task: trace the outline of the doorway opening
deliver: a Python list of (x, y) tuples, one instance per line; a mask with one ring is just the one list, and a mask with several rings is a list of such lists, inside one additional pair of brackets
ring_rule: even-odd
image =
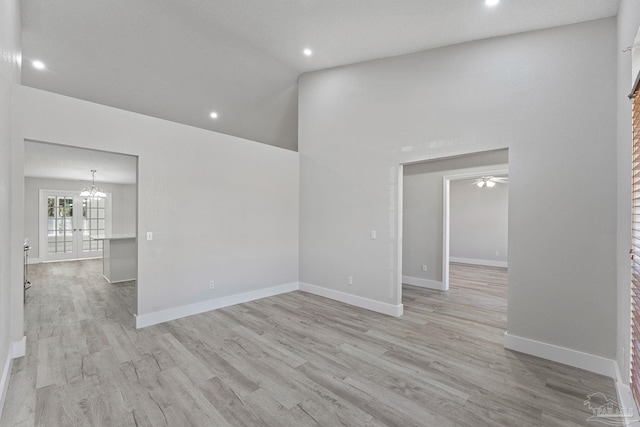
[[(448, 291), (450, 275), (449, 267), (451, 262), (474, 265), (506, 268), (508, 264), (508, 169), (493, 169), (488, 168), (479, 173), (443, 176), (443, 289)], [(486, 186), (487, 181), (491, 187)]]
[[(399, 287), (400, 302), (402, 302), (402, 284), (441, 291), (449, 290), (451, 254), (451, 186), (477, 190), (478, 195), (496, 195), (488, 192), (495, 189), (507, 196), (508, 190), (503, 183), (480, 186), (476, 181), (490, 177), (507, 179), (508, 175), (508, 149), (502, 149), (459, 156), (409, 163), (401, 165), (400, 192), (401, 196), (398, 257), (400, 274)], [(453, 255), (453, 261), (471, 263), (478, 263), (490, 267), (490, 261), (499, 261), (496, 257), (503, 259), (506, 266), (506, 236), (503, 248), (488, 248), (480, 237), (482, 232), (466, 239), (474, 244), (460, 252), (460, 242), (466, 240), (455, 235), (456, 251)], [(486, 225), (486, 218), (474, 216), (471, 209), (468, 205), (461, 213), (457, 207), (454, 223), (458, 232), (462, 224), (468, 229), (480, 229)], [(456, 206), (470, 196), (454, 197)], [(492, 251), (495, 256), (477, 255), (483, 252)], [(486, 204), (480, 209), (486, 211), (494, 207)], [(501, 218), (506, 222), (508, 214), (503, 212)], [(506, 199), (503, 206), (507, 205)]]
[[(104, 280), (105, 286), (117, 281), (112, 279), (116, 257), (108, 251), (111, 239), (123, 239), (130, 243), (131, 249), (127, 251), (124, 264), (128, 270), (121, 277), (133, 287), (137, 300), (137, 212), (138, 188), (137, 177), (138, 160), (137, 156), (28, 140), (24, 144), (24, 228), (25, 246), (30, 254), (25, 258), (29, 265), (75, 260), (80, 262), (72, 269), (77, 279), (95, 270), (98, 280)], [(25, 295), (25, 304), (29, 301), (29, 292), (34, 292), (34, 280), (24, 278), (33, 286)], [(38, 269), (34, 266), (24, 271), (32, 270), (36, 277)], [(82, 193), (87, 189), (96, 187), (98, 191)], [(93, 264), (87, 264), (84, 260), (94, 259)], [(93, 265), (86, 271), (82, 270), (85, 265)], [(96, 270), (97, 262), (100, 268)]]

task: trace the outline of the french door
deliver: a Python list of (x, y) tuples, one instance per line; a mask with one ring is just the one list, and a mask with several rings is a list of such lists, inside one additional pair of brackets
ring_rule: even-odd
[(39, 206), (40, 230), (39, 249), (41, 259), (48, 261), (89, 258), (102, 256), (102, 240), (94, 240), (93, 238), (103, 237), (110, 232), (111, 225), (110, 216), (111, 212), (110, 194), (105, 198), (99, 198), (81, 197), (78, 192), (54, 190), (40, 190), (40, 202)]

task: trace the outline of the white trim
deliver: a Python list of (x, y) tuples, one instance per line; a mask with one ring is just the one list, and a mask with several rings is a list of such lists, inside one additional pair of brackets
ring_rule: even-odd
[(384, 314), (396, 317), (402, 316), (403, 312), (403, 304), (395, 305), (381, 302), (358, 296), (355, 295), (329, 289), (322, 287), (301, 282), (299, 285), (299, 290), (305, 292), (320, 296), (362, 308)]
[(445, 287), (443, 283), (438, 281), (408, 276), (403, 276), (402, 279), (403, 284), (405, 284), (423, 288), (446, 291)]
[(5, 364), (3, 368), (2, 375), (0, 378), (0, 418), (2, 415), (3, 409), (7, 393), (9, 382), (12, 365), (11, 348), (6, 355), (6, 360)]
[(136, 280), (135, 278), (125, 279), (114, 281), (110, 281), (104, 274), (103, 277), (108, 283), (113, 284), (122, 283), (131, 281), (135, 281)]
[(11, 355), (13, 359), (17, 358), (22, 357), (26, 355), (26, 336), (22, 336), (24, 337), (19, 341), (15, 342), (12, 343), (11, 348)]
[(48, 248), (47, 238), (42, 230), (47, 228), (46, 219), (42, 213), (44, 209), (45, 204), (44, 199), (44, 189), (39, 189), (38, 198), (38, 243), (39, 241), (38, 250), (38, 258), (43, 260), (47, 260), (45, 255), (47, 251), (45, 248)]
[(616, 374), (615, 379), (616, 391), (619, 403), (623, 409), (631, 408), (633, 412), (633, 420), (628, 420), (623, 417), (624, 426), (629, 427), (640, 427), (640, 412), (631, 391), (630, 386), (622, 381), (618, 363), (615, 361), (615, 372)]
[(355, 306), (399, 318), (403, 313), (403, 305), (394, 305), (373, 300), (305, 283), (296, 282), (272, 287), (195, 303), (135, 316), (137, 329), (213, 310), (277, 295), (298, 290), (338, 301)]
[(616, 362), (613, 360), (590, 354), (538, 341), (509, 334), (505, 331), (504, 340), (504, 348), (512, 350), (546, 359), (578, 368), (615, 378), (616, 374), (615, 368)]
[(47, 260), (41, 261), (41, 263), (46, 264), (52, 263), (67, 262), (82, 261), (91, 260), (102, 259), (102, 255), (97, 257), (77, 258), (72, 259), (52, 260)]
[(276, 295), (293, 291), (298, 290), (298, 282), (285, 284), (229, 296), (212, 299), (196, 303), (180, 306), (158, 311), (140, 315), (135, 315), (136, 319), (136, 328), (141, 328), (209, 311)]
[(42, 263), (41, 259), (36, 257), (29, 257), (28, 260), (27, 264), (29, 265), (34, 264), (38, 264)]
[(475, 259), (466, 258), (458, 257), (450, 257), (450, 261), (452, 262), (468, 264), (485, 266), (496, 267), (501, 267), (508, 268), (508, 262), (506, 261), (489, 260)]
[(25, 356), (26, 352), (26, 336), (22, 336), (24, 337), (19, 341), (11, 343), (10, 348), (6, 356), (6, 361), (0, 379), (0, 418), (1, 418), (9, 384), (11, 371), (13, 363), (13, 359)]
[(442, 208), (443, 212), (442, 249), (442, 290), (446, 291), (449, 289), (450, 249), (450, 179), (447, 177), (443, 177), (443, 191)]
[(396, 244), (395, 271), (394, 273), (395, 287), (390, 289), (395, 290), (396, 302), (402, 304), (402, 288), (403, 274), (402, 270), (403, 250), (403, 227), (404, 215), (403, 211), (404, 199), (403, 189), (404, 185), (404, 164), (398, 164), (397, 174), (396, 203)]

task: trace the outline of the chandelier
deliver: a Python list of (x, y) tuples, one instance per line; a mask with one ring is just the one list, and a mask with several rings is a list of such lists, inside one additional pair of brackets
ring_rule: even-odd
[(85, 187), (85, 188), (80, 194), (81, 197), (87, 197), (92, 199), (96, 199), (105, 198), (107, 195), (100, 189), (95, 185), (95, 176), (96, 170), (91, 169), (92, 177), (92, 184), (90, 188)]

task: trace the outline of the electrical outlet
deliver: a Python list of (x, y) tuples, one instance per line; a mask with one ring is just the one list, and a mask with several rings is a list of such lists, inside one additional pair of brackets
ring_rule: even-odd
[(422, 270), (423, 272), (427, 272), (428, 270), (428, 268), (426, 264), (423, 264), (422, 266)]
[(352, 276), (348, 276), (348, 285), (353, 285), (353, 278)]
[(370, 236), (373, 240), (377, 239), (377, 234), (376, 230), (371, 230)]
[(212, 280), (210, 281), (209, 282), (209, 288), (210, 290), (214, 289), (214, 281)]

